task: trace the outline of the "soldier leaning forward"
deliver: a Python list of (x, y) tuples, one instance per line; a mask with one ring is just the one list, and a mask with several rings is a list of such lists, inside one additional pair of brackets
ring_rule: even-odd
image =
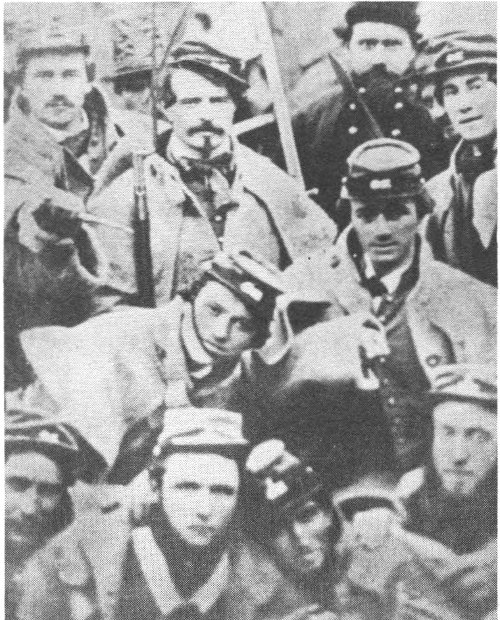
[[(454, 362), (493, 362), (496, 358), (496, 290), (432, 258), (429, 249), (418, 233), (419, 223), (428, 209), (417, 150), (405, 142), (381, 138), (360, 145), (350, 157), (346, 189), (350, 197), (352, 223), (331, 249), (297, 262), (285, 272), (290, 279), (287, 286), (300, 291), (312, 287), (332, 303), (319, 319), (334, 321), (311, 327), (301, 335), (302, 349), (307, 350), (307, 338), (311, 339), (312, 354), (321, 360), (321, 368), (315, 363), (317, 375), (328, 380), (328, 374), (347, 373), (351, 353), (369, 377), (372, 369), (377, 379), (374, 384), (367, 382), (365, 388), (377, 390), (384, 416), (393, 437), (399, 467), (404, 470), (420, 465), (426, 452), (431, 421), (421, 396), (429, 387), (429, 372), (440, 364)], [(330, 356), (332, 364), (328, 365), (315, 348), (323, 342), (325, 356)], [(352, 330), (339, 337), (338, 323), (350, 324)], [(343, 365), (333, 365), (334, 358), (345, 361)]]

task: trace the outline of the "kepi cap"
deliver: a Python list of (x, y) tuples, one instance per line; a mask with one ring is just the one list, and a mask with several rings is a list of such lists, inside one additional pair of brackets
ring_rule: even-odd
[(69, 484), (73, 484), (77, 478), (90, 482), (96, 481), (106, 467), (106, 462), (100, 453), (91, 446), (78, 431), (68, 424), (53, 418), (46, 417), (42, 410), (24, 408), (22, 409), (11, 409), (6, 412), (5, 441), (6, 453), (13, 452), (36, 451), (44, 454), (58, 462)]
[(220, 252), (210, 261), (203, 265), (203, 270), (206, 276), (222, 284), (228, 288), (256, 315), (271, 320), (277, 296), (284, 292), (284, 284), (280, 273), (276, 267), (267, 261), (255, 257), (246, 250), (236, 250), (231, 252)]
[(465, 364), (458, 364), (442, 365), (435, 368), (435, 373), (431, 382), (430, 399), (435, 403), (447, 400), (472, 401), (496, 406), (497, 400), (497, 375), (495, 366), (486, 364)]
[(233, 88), (240, 92), (242, 92), (248, 88), (249, 84), (244, 78), (245, 62), (240, 58), (234, 57), (223, 51), (219, 50), (215, 41), (212, 41), (208, 39), (203, 41), (186, 40), (177, 45), (171, 52), (168, 64), (170, 68), (182, 68), (191, 70), (203, 76), (215, 76), (223, 79)]
[(388, 138), (378, 138), (364, 143), (357, 147), (348, 158), (348, 174), (343, 181), (346, 197), (367, 200), (380, 198), (403, 197), (409, 197), (421, 194), (424, 188), (424, 181), (420, 164), (420, 155), (417, 149), (410, 144), (402, 141)]
[(248, 443), (242, 433), (242, 417), (240, 413), (216, 408), (205, 408), (187, 407), (178, 409), (169, 409), (165, 412), (163, 428), (153, 451), (153, 456), (158, 459), (172, 452), (217, 452), (221, 450), (225, 452), (239, 452), (246, 448)]
[(33, 28), (27, 28), (21, 38), (17, 54), (18, 62), (22, 64), (26, 61), (27, 57), (45, 52), (65, 53), (74, 52), (82, 52), (87, 56), (90, 52), (90, 47), (82, 30), (77, 27), (71, 27), (63, 24), (60, 16), (55, 16), (50, 23), (41, 27)]
[(474, 34), (462, 31), (456, 33), (448, 39), (447, 44), (435, 57), (433, 67), (429, 69), (428, 75), (436, 77), (449, 73), (453, 73), (464, 69), (483, 66), (490, 67), (496, 67), (497, 61), (497, 55), (496, 36), (489, 34)]

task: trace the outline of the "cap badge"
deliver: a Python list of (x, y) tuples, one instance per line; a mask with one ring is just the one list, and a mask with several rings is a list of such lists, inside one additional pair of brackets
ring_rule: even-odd
[(53, 433), (46, 430), (42, 430), (44, 431), (41, 431), (38, 437), (40, 441), (45, 441), (49, 443), (58, 443), (59, 437), (57, 433)]
[(450, 64), (464, 61), (464, 51), (462, 50), (458, 50), (447, 55), (445, 61), (448, 64)]
[(391, 189), (392, 185), (391, 179), (389, 178), (385, 178), (387, 179), (373, 179), (371, 180), (369, 185), (371, 190), (378, 190)]
[(246, 282), (241, 283), (239, 287), (242, 293), (246, 295), (256, 302), (260, 302), (263, 297), (263, 293), (256, 285), (249, 281), (244, 281)]
[(278, 498), (284, 495), (288, 491), (288, 487), (285, 482), (281, 480), (274, 481), (269, 477), (265, 479), (266, 491), (266, 499), (269, 501), (273, 501)]

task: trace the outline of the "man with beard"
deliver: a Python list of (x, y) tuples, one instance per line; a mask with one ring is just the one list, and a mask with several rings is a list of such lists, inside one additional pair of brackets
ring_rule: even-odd
[(149, 469), (149, 480), (153, 496), (139, 521), (134, 521), (126, 501), (114, 510), (89, 514), (77, 521), (33, 560), (26, 572), (26, 591), (19, 610), (21, 620), (79, 618), (101, 617), (110, 620), (202, 620), (239, 620), (243, 617), (230, 611), (240, 601), (231, 594), (237, 560), (235, 521), (240, 490), (240, 471), (247, 449), (247, 443), (241, 433), (241, 416), (234, 412), (212, 409), (174, 410), (155, 446)]
[[(211, 258), (219, 249), (230, 250), (236, 246), (245, 248), (282, 268), (311, 249), (323, 247), (335, 238), (336, 227), (296, 184), (294, 180), (263, 157), (238, 143), (233, 134), (233, 119), (237, 102), (248, 85), (242, 75), (242, 61), (219, 49), (218, 42), (207, 41), (184, 41), (173, 50), (168, 62), (169, 71), (165, 81), (165, 108), (173, 128), (159, 136), (157, 153), (145, 159), (145, 183), (150, 217), (152, 265), (156, 304), (160, 305), (169, 301), (179, 292), (186, 291), (197, 276), (201, 262)], [(134, 238), (127, 233), (99, 225), (98, 234), (111, 265), (111, 281), (124, 291), (120, 302), (128, 304), (137, 303), (137, 283), (134, 260)], [(93, 214), (130, 226), (134, 211), (134, 171), (128, 169), (96, 196), (89, 206)]]
[(462, 138), (452, 154), (449, 168), (428, 182), (427, 188), (435, 203), (434, 212), (430, 220), (427, 233), (435, 257), (491, 285), (497, 285), (497, 235), (496, 104), (496, 38), (492, 35), (478, 35), (461, 31), (451, 39), (448, 46), (436, 59), (430, 75), (434, 82), (438, 101), (444, 108), (449, 117), (455, 131)]
[(87, 445), (84, 452), (82, 438), (69, 426), (44, 417), (34, 412), (12, 410), (7, 412), (7, 423), (5, 431), (5, 495), (6, 611), (6, 618), (14, 620), (21, 593), (21, 575), (27, 560), (51, 538), (68, 526), (73, 520), (73, 503), (67, 489), (74, 484), (78, 471), (82, 474), (83, 458), (92, 456), (92, 462), (88, 461), (87, 466), (97, 469), (88, 472), (95, 475), (102, 466), (102, 459)]
[[(407, 512), (403, 533), (393, 528), (393, 535), (408, 555), (407, 560), (394, 569), (385, 587), (392, 594), (389, 598), (397, 620), (409, 617), (432, 617), (456, 620), (484, 618), (496, 608), (497, 562), (497, 389), (496, 366), (459, 364), (441, 367), (436, 374), (430, 394), (430, 405), (433, 410), (433, 434), (432, 449), (424, 466), (403, 476), (396, 491)], [(391, 551), (378, 557), (379, 572), (386, 573), (385, 567), (395, 563), (394, 546), (385, 544)]]
[[(429, 389), (432, 372), (441, 364), (456, 362), (493, 362), (496, 358), (496, 295), (494, 289), (432, 258), (430, 250), (418, 233), (420, 223), (429, 208), (416, 149), (407, 142), (382, 138), (361, 144), (351, 155), (345, 189), (350, 201), (352, 222), (329, 252), (318, 253), (291, 266), (284, 274), (290, 290), (313, 290), (331, 303), (316, 319), (327, 322), (309, 327), (299, 337), (302, 380), (323, 381), (326, 385), (341, 382), (358, 387), (373, 395), (390, 432), (396, 456), (396, 471), (402, 473), (421, 464), (428, 444), (431, 420), (422, 395)], [(295, 329), (304, 328), (304, 320), (299, 324), (291, 316)]]
[(335, 219), (341, 229), (348, 225), (349, 215), (340, 205), (337, 213), (337, 201), (341, 195), (341, 179), (346, 174), (346, 158), (359, 144), (376, 137), (362, 104), (367, 105), (383, 135), (404, 140), (415, 146), (421, 154), (423, 175), (428, 178), (445, 168), (448, 156), (440, 131), (434, 124), (426, 109), (410, 101), (398, 79), (410, 68), (419, 36), (417, 29), (419, 22), (415, 2), (356, 2), (346, 13), (347, 29), (336, 32), (346, 44), (352, 72), (351, 77), (356, 94), (346, 92), (340, 84), (334, 92), (329, 93), (296, 114), (294, 121), (294, 133), (307, 189), (317, 188), (318, 192), (316, 200), (329, 215)]
[[(132, 434), (122, 445), (119, 469), (123, 466), (127, 472), (136, 466), (125, 447), (142, 437), (155, 439), (161, 427), (164, 408), (187, 406), (237, 408), (243, 411), (250, 410), (248, 424), (253, 422), (252, 403), (266, 385), (267, 377), (255, 377), (253, 358), (242, 354), (263, 346), (269, 337), (277, 296), (282, 292), (280, 275), (275, 268), (255, 260), (246, 253), (221, 253), (204, 265), (202, 274), (187, 300), (178, 296), (169, 304), (157, 309), (131, 309), (95, 317), (76, 327), (45, 327), (26, 331), (22, 336), (24, 350), (38, 378), (38, 384), (24, 394), (29, 402), (36, 401), (41, 393), (48, 392), (59, 405), (64, 414), (112, 464), (124, 434), (129, 428)], [(129, 481), (137, 472), (128, 477), (115, 471), (115, 482)], [(153, 447), (145, 445), (146, 452)], [(264, 363), (264, 373), (269, 371)]]

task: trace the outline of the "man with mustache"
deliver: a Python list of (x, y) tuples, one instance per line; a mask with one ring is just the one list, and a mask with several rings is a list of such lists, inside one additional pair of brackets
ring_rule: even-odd
[[(296, 340), (296, 346), (300, 346), (302, 376), (294, 379), (322, 381), (334, 391), (336, 381), (353, 385), (373, 395), (390, 432), (396, 459), (395, 473), (406, 471), (422, 464), (432, 421), (422, 395), (428, 390), (432, 371), (441, 364), (455, 362), (490, 362), (496, 359), (496, 290), (433, 259), (429, 248), (419, 233), (419, 226), (430, 205), (425, 189), (417, 149), (405, 142), (384, 138), (366, 142), (354, 151), (348, 161), (349, 172), (344, 184), (351, 208), (351, 224), (329, 251), (298, 261), (285, 272), (290, 290), (311, 290), (331, 303), (316, 319), (328, 322), (308, 327)], [(307, 325), (304, 320), (297, 322), (292, 318), (296, 331)]]
[[(157, 152), (145, 159), (145, 178), (151, 227), (152, 268), (157, 306), (166, 303), (178, 293), (188, 290), (204, 260), (210, 259), (219, 249), (228, 250), (238, 245), (282, 268), (310, 249), (323, 247), (334, 239), (337, 228), (290, 177), (263, 157), (238, 143), (233, 133), (233, 119), (237, 104), (248, 84), (243, 77), (243, 62), (222, 49), (224, 42), (210, 40), (206, 34), (206, 40), (184, 41), (171, 52), (164, 87), (164, 104), (172, 129), (159, 135)], [(124, 290), (119, 302), (127, 304), (137, 303), (137, 284), (133, 257), (134, 238), (125, 232), (98, 225), (97, 231), (111, 265), (111, 281)], [(129, 226), (134, 209), (133, 193), (134, 173), (128, 169), (96, 196), (89, 205), (91, 212)]]
[(42, 25), (22, 38), (19, 45), (17, 74), (18, 88), (12, 100), (9, 120), (5, 129), (5, 255), (6, 381), (7, 389), (15, 389), (29, 382), (33, 378), (20, 352), (17, 336), (20, 331), (35, 325), (54, 324), (73, 325), (104, 309), (101, 298), (93, 298), (92, 293), (106, 282), (106, 261), (93, 230), (79, 219), (78, 214), (86, 210), (84, 204), (93, 190), (105, 159), (126, 130), (115, 123), (103, 93), (92, 84), (94, 67), (89, 58), (90, 47), (82, 33), (55, 19), (48, 26)]
[[(16, 610), (21, 594), (21, 575), (27, 560), (51, 538), (68, 526), (73, 520), (73, 503), (68, 491), (78, 477), (82, 477), (84, 463), (90, 474), (97, 474), (102, 467), (102, 460), (69, 425), (59, 423), (43, 416), (36, 411), (8, 410), (5, 434), (5, 520), (6, 582), (6, 617), (10, 620), (16, 618)], [(92, 460), (83, 460), (92, 456)]]
[[(440, 131), (434, 124), (428, 112), (408, 98), (399, 80), (409, 68), (414, 58), (416, 46), (420, 36), (417, 30), (419, 22), (416, 2), (363, 2), (355, 2), (346, 13), (347, 28), (335, 30), (346, 46), (353, 85), (377, 122), (384, 136), (405, 140), (415, 146), (421, 154), (423, 175), (428, 178), (446, 166), (447, 154)], [(335, 219), (341, 229), (349, 223), (349, 213), (339, 204), (338, 212), (335, 205), (341, 194), (341, 179), (346, 173), (345, 162), (350, 153), (361, 143), (375, 137), (360, 102), (344, 91), (339, 85), (333, 92), (326, 94), (296, 114), (294, 120), (294, 133), (307, 189), (317, 188), (318, 192), (316, 200), (329, 215)]]
[(427, 235), (432, 246), (435, 257), (491, 285), (497, 285), (497, 234), (496, 103), (496, 38), (492, 35), (478, 35), (465, 32), (460, 32), (450, 39), (449, 44), (436, 59), (428, 77), (434, 82), (437, 99), (448, 115), (454, 130), (462, 138), (452, 154), (449, 168), (429, 181), (427, 187), (435, 203), (434, 212), (430, 220)]

